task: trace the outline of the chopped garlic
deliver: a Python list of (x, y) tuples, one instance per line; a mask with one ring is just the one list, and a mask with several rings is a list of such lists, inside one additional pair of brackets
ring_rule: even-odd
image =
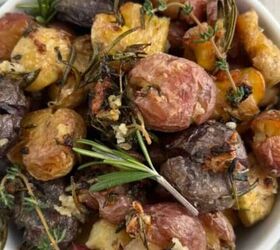
[(121, 96), (110, 95), (108, 98), (109, 105), (111, 109), (119, 109), (122, 105)]
[(174, 245), (171, 250), (189, 250), (188, 247), (184, 247), (180, 241), (180, 240), (176, 238), (172, 238), (172, 242)]
[(4, 60), (6, 61), (1, 62), (0, 65), (0, 74), (11, 73), (15, 73), (13, 72), (20, 73), (25, 73), (26, 71), (24, 67), (24, 66), (21, 65), (16, 63), (12, 63), (8, 61)]
[(115, 136), (117, 140), (117, 144), (120, 144), (125, 142), (126, 141), (125, 137), (126, 137), (128, 132), (128, 128), (127, 128), (126, 124), (122, 123), (121, 124), (117, 126), (113, 126), (114, 132), (115, 132)]
[(59, 213), (64, 216), (72, 217), (73, 216), (80, 216), (80, 212), (77, 208), (75, 204), (74, 200), (72, 196), (61, 195), (60, 197), (59, 195), (59, 201), (61, 202), (61, 206), (54, 205), (54, 209)]

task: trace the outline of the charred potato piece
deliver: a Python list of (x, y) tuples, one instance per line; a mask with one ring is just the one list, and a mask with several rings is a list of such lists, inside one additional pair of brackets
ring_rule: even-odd
[(192, 122), (200, 124), (206, 121), (212, 114), (216, 99), (216, 89), (212, 78), (199, 66), (189, 60), (161, 53), (145, 57), (131, 71), (129, 75), (129, 83), (131, 99), (136, 105), (144, 117), (146, 125), (155, 130), (166, 132), (173, 132), (182, 130), (188, 128)]
[(150, 205), (144, 208), (146, 214), (151, 217), (151, 224), (149, 229), (147, 233), (147, 240), (152, 243), (164, 249), (170, 246), (171, 241), (174, 237), (179, 240), (183, 247), (185, 247), (190, 250), (206, 250), (206, 237), (205, 232), (198, 218), (189, 216), (184, 207), (176, 203), (157, 203), (159, 204)]
[(254, 133), (253, 144), (253, 149), (257, 157), (263, 165), (267, 172), (269, 172), (271, 175), (279, 177), (280, 175), (280, 153), (279, 149), (280, 137), (280, 111), (276, 110), (270, 110), (262, 113), (253, 120), (251, 127)]
[(63, 31), (50, 28), (39, 27), (34, 29), (29, 33), (21, 38), (13, 50), (12, 55), (12, 61), (20, 64), (24, 66), (27, 71), (32, 71), (41, 70), (38, 76), (32, 84), (28, 86), (26, 90), (32, 92), (42, 90), (42, 89), (58, 80), (62, 76), (65, 66), (65, 65), (58, 60), (58, 51), (59, 51), (63, 59), (67, 61), (70, 51), (71, 41), (70, 43), (69, 35)]
[(119, 231), (121, 232), (116, 233), (117, 229), (117, 225), (112, 224), (108, 222), (105, 220), (99, 220), (93, 225), (88, 241), (87, 240), (86, 245), (89, 249), (108, 250), (117, 250), (122, 249), (129, 243), (130, 239), (127, 233), (123, 230)]
[(199, 218), (203, 225), (206, 232), (207, 238), (207, 249), (210, 250), (234, 249), (235, 249), (235, 234), (232, 226), (228, 219), (224, 216), (222, 212), (217, 212), (215, 213), (211, 213), (200, 215)]
[[(206, 10), (207, 0), (189, 0), (188, 2), (193, 8), (193, 12), (196, 17), (200, 20), (203, 20), (206, 16)], [(188, 23), (188, 24), (192, 24), (195, 22), (188, 16), (187, 16), (180, 12), (180, 8), (176, 6), (172, 6), (163, 12), (166, 16), (167, 16), (173, 19), (179, 19), (184, 21)], [(187, 1), (183, 0), (166, 0), (167, 4), (170, 3), (175, 2), (179, 2), (184, 4)], [(158, 0), (152, 0), (152, 2), (155, 7), (158, 6)]]
[(253, 63), (254, 67), (261, 71), (267, 83), (270, 87), (276, 84), (280, 81), (280, 49), (270, 40), (266, 37), (262, 30), (259, 26), (258, 16), (255, 11), (249, 11), (239, 16), (237, 22), (237, 33), (240, 37), (241, 41), (244, 45), (245, 49)]
[[(92, 34), (91, 36), (93, 44), (102, 44), (104, 49), (108, 49), (114, 40), (122, 34), (127, 31), (133, 28), (140, 27), (141, 25), (141, 15), (140, 13), (141, 5), (139, 4), (129, 2), (120, 7), (120, 12), (124, 19), (124, 26), (119, 26), (116, 22), (116, 18), (114, 14), (106, 14), (104, 13), (96, 15), (95, 20), (92, 27)], [(109, 53), (112, 53), (125, 50), (129, 46), (135, 44), (151, 44), (145, 50), (146, 54), (151, 54), (159, 52), (162, 52), (166, 50), (169, 25), (169, 20), (166, 18), (161, 18), (154, 16), (151, 18), (145, 15), (145, 29), (140, 28), (134, 32), (129, 34), (118, 43)]]
[(256, 187), (248, 193), (244, 195), (239, 198), (239, 216), (243, 224), (248, 227), (252, 226), (267, 217), (270, 213), (272, 209), (275, 202), (277, 191), (278, 186), (277, 181), (275, 177), (268, 176), (266, 172), (259, 166), (256, 160), (252, 154), (249, 158), (251, 165), (249, 175), (249, 179), (251, 183), (252, 183), (258, 180), (258, 183)]
[[(35, 178), (39, 180), (46, 181), (59, 178), (68, 174), (72, 169), (76, 161), (76, 157), (72, 149), (72, 145), (75, 139), (82, 138), (86, 136), (86, 127), (83, 120), (75, 111), (68, 109), (59, 109), (53, 112), (51, 109), (43, 109), (27, 114), (24, 118), (21, 125), (22, 133), (20, 140), (11, 151), (9, 155), (10, 162), (18, 162), (21, 158), (22, 163), (30, 174)], [(18, 151), (21, 155), (17, 157), (14, 151)]]
[[(161, 173), (178, 191), (198, 208), (201, 213), (217, 211), (221, 211), (234, 205), (235, 201), (233, 197), (232, 184), (229, 180), (229, 174), (233, 177), (236, 189), (236, 192), (240, 193), (248, 189), (249, 185), (245, 177), (243, 181), (239, 180), (235, 180), (234, 176), (243, 175), (243, 171), (247, 169), (247, 157), (245, 149), (240, 137), (236, 131), (219, 122), (210, 121), (197, 127), (192, 127), (179, 135), (174, 137), (171, 141), (166, 144), (166, 153), (168, 157), (167, 161), (161, 165)], [(246, 172), (243, 176), (246, 177)]]
[(260, 112), (258, 106), (263, 99), (265, 94), (265, 82), (263, 77), (261, 73), (257, 70), (253, 68), (247, 68), (243, 69), (231, 70), (231, 75), (237, 86), (244, 84), (252, 88), (252, 95), (251, 95), (238, 105), (238, 107), (234, 107), (230, 105), (227, 99), (229, 90), (231, 89), (231, 85), (225, 72), (219, 72), (216, 78), (217, 94), (217, 99), (214, 116), (216, 118), (223, 118), (223, 120), (228, 120), (232, 116), (240, 120), (244, 121), (248, 120), (258, 113)]
[(31, 19), (27, 15), (19, 13), (9, 13), (4, 16), (5, 17), (0, 18), (0, 60), (9, 59), (11, 55), (11, 53), (16, 44), (20, 39), (24, 32), (28, 27), (30, 25)]

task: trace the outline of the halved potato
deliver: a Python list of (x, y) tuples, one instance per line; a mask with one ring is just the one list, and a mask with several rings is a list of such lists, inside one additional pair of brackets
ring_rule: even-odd
[(225, 72), (219, 72), (216, 78), (216, 85), (218, 90), (217, 99), (214, 117), (217, 118), (222, 118), (227, 121), (231, 116), (243, 121), (248, 120), (258, 113), (259, 113), (258, 105), (264, 97), (265, 93), (265, 82), (263, 77), (261, 73), (257, 70), (251, 67), (249, 68), (233, 70), (231, 72), (232, 77), (238, 87), (243, 84), (245, 84), (252, 87), (252, 94), (247, 99), (240, 103), (237, 108), (233, 107), (228, 103), (227, 98), (228, 92), (231, 88), (231, 85)]
[(55, 82), (61, 77), (65, 67), (65, 65), (58, 60), (58, 55), (57, 51), (59, 51), (63, 59), (67, 61), (69, 56), (71, 43), (69, 37), (69, 36), (66, 32), (52, 28), (39, 27), (34, 29), (25, 36), (21, 38), (13, 50), (12, 55), (12, 62), (16, 62), (24, 66), (26, 71), (31, 71), (40, 70), (39, 75), (31, 85), (27, 87), (26, 91), (38, 91)]
[(269, 215), (273, 207), (275, 200), (277, 191), (277, 187), (278, 187), (276, 178), (269, 176), (258, 164), (256, 160), (253, 155), (249, 155), (249, 159), (251, 166), (249, 174), (249, 178), (251, 183), (252, 183), (258, 179), (258, 183), (256, 187), (248, 193), (244, 195), (239, 198), (239, 216), (243, 224), (248, 227), (253, 225), (262, 220)]
[(243, 14), (238, 17), (237, 26), (237, 33), (240, 37), (241, 41), (243, 44), (255, 68), (261, 71), (268, 85), (272, 86), (276, 84), (280, 81), (280, 49), (269, 39), (265, 35), (259, 25), (258, 14), (254, 11), (250, 11)]
[(124, 19), (124, 23), (123, 27), (116, 23), (116, 18), (114, 14), (107, 14), (103, 13), (96, 15), (94, 23), (93, 23), (91, 36), (93, 44), (99, 44), (103, 45), (103, 49), (108, 49), (114, 40), (122, 34), (127, 31), (133, 28), (140, 27), (137, 31), (131, 33), (118, 42), (114, 48), (110, 51), (112, 54), (117, 51), (123, 51), (127, 47), (134, 44), (152, 44), (145, 49), (146, 54), (151, 54), (165, 51), (167, 47), (167, 40), (169, 25), (169, 19), (164, 17), (160, 18), (156, 16), (151, 17), (145, 16), (145, 29), (141, 28), (141, 15), (140, 13), (141, 5), (135, 3), (129, 2), (120, 7), (120, 11)]

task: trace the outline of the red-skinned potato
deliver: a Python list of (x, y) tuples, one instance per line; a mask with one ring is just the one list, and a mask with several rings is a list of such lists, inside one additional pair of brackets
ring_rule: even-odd
[[(193, 8), (193, 12), (196, 17), (200, 20), (202, 20), (205, 18), (206, 14), (206, 10), (207, 0), (189, 0), (188, 2)], [(183, 20), (189, 24), (193, 24), (194, 22), (190, 17), (181, 13), (180, 12), (180, 8), (177, 6), (172, 6), (163, 12), (164, 14), (172, 19), (178, 19)], [(183, 4), (187, 1), (183, 0), (166, 0), (167, 4), (174, 2), (178, 2)], [(152, 0), (152, 2), (155, 7), (158, 6), (158, 0)]]
[(211, 77), (198, 65), (186, 59), (173, 56), (162, 53), (158, 53), (147, 57), (141, 60), (130, 72), (129, 77), (130, 97), (144, 117), (146, 125), (154, 130), (166, 132), (174, 132), (183, 130), (189, 127), (191, 123), (201, 124), (207, 120), (212, 114), (215, 105), (216, 97), (216, 87)]
[(71, 171), (76, 162), (76, 156), (72, 150), (72, 146), (75, 139), (86, 137), (86, 126), (81, 116), (74, 111), (69, 109), (59, 109), (56, 111), (49, 109), (43, 109), (27, 114), (24, 118), (21, 124), (21, 136), (19, 141), (11, 150), (8, 155), (9, 159), (12, 163), (21, 163), (33, 177), (39, 180), (46, 181), (56, 179), (66, 175)]
[(30, 23), (31, 19), (31, 18), (24, 14), (18, 13), (8, 13), (0, 19), (0, 60), (9, 59), (12, 51), (16, 44), (19, 40), (24, 32), (28, 27)]
[(262, 113), (254, 119), (252, 123), (251, 122), (251, 127), (254, 133), (253, 145), (253, 149), (256, 156), (265, 168), (271, 175), (279, 177), (280, 175), (280, 111), (276, 110), (270, 110)]
[(150, 205), (144, 208), (146, 214), (151, 216), (151, 225), (147, 234), (148, 241), (157, 245), (164, 249), (168, 247), (174, 238), (178, 239), (184, 247), (190, 250), (206, 250), (206, 236), (203, 227), (198, 218), (189, 216), (185, 208), (180, 205), (176, 203), (157, 203), (159, 204)]
[(209, 213), (198, 216), (203, 225), (206, 232), (207, 238), (207, 249), (212, 250), (231, 249), (235, 249), (235, 234), (233, 228), (231, 224), (224, 214), (221, 212), (218, 212), (214, 213)]

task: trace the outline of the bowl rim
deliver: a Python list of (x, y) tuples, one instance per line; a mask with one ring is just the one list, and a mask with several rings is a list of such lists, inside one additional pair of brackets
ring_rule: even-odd
[[(280, 238), (280, 213), (276, 219), (274, 218), (277, 212), (276, 210), (280, 209), (280, 194), (278, 194), (277, 200), (272, 212), (272, 214), (267, 219), (260, 223), (254, 228), (250, 229), (250, 233), (248, 232), (245, 234), (252, 234), (251, 239), (243, 244), (237, 247), (238, 250), (268, 250), (273, 248)], [(260, 20), (260, 25), (264, 28), (266, 33), (270, 39), (280, 47), (280, 24), (268, 9), (258, 0), (236, 0), (241, 11), (246, 10), (253, 9), (258, 13)], [(32, 0), (7, 0), (0, 8), (0, 17), (9, 12), (19, 12), (15, 8), (16, 5), (21, 2), (27, 2)], [(9, 236), (5, 250), (12, 250), (17, 249), (13, 242), (16, 237), (13, 236), (12, 240)], [(245, 233), (241, 231), (239, 234), (241, 236)], [(263, 231), (265, 231), (269, 235), (264, 235)], [(14, 228), (9, 230), (14, 232)], [(270, 227), (271, 223), (274, 226)]]

